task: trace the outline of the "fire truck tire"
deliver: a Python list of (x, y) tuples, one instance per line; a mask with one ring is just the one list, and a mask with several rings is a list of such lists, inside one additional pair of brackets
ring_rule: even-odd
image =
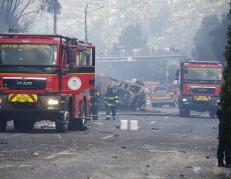
[(180, 117), (190, 117), (190, 110), (189, 109), (181, 108), (180, 107), (179, 112)]
[(33, 130), (34, 124), (36, 122), (29, 120), (14, 120), (14, 126), (15, 130), (22, 132), (28, 132)]
[[(6, 130), (7, 120), (5, 119), (1, 119), (0, 122), (0, 132), (5, 132)], [(1, 115), (1, 117), (2, 117), (2, 116)]]
[(213, 109), (209, 111), (209, 117), (211, 118), (215, 118), (216, 116), (216, 111)]
[(60, 119), (55, 122), (56, 126), (56, 132), (59, 133), (66, 133), (68, 129), (68, 126), (70, 118), (70, 113), (67, 111), (66, 111), (62, 114), (60, 114)]
[(183, 111), (179, 109), (179, 116), (181, 117), (185, 117), (183, 115)]
[(87, 129), (87, 127), (85, 125), (85, 119), (77, 119), (77, 130), (83, 131)]
[(76, 120), (77, 122), (77, 130), (79, 130), (83, 131), (87, 129), (87, 128), (85, 124), (85, 119), (87, 115), (87, 106), (85, 101), (82, 103), (81, 110), (80, 118)]
[(190, 111), (191, 110), (187, 109), (183, 112), (185, 113), (185, 117), (190, 117)]
[(68, 130), (75, 130), (75, 125), (76, 127), (75, 123), (76, 125), (76, 119), (72, 118), (70, 118), (69, 125), (68, 126)]
[(172, 107), (176, 106), (176, 102), (172, 102), (168, 105)]

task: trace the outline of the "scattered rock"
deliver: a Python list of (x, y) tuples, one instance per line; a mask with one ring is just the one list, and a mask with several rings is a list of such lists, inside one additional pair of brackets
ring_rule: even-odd
[(201, 167), (192, 166), (194, 167), (192, 169), (194, 173), (199, 174), (199, 172), (201, 169)]
[(0, 144), (8, 144), (8, 141), (4, 139), (0, 139)]
[(101, 133), (113, 133), (110, 131), (98, 131)]
[(183, 175), (181, 172), (180, 177), (184, 177), (184, 173)]
[(158, 128), (152, 128), (152, 130), (161, 130)]
[(37, 151), (36, 153), (35, 151), (34, 156), (38, 156), (39, 155)]
[(183, 150), (177, 152), (184, 153), (188, 153), (185, 151), (181, 151)]
[(149, 174), (147, 173), (143, 174), (146, 176), (149, 176)]
[(150, 124), (154, 124), (158, 122), (156, 121), (151, 121)]
[(127, 147), (126, 146), (122, 146), (121, 148), (126, 149)]
[(193, 170), (194, 173), (199, 174), (199, 172), (201, 169), (201, 167), (191, 166), (187, 166), (184, 168), (189, 168)]
[(211, 157), (207, 156), (205, 157), (208, 159)]

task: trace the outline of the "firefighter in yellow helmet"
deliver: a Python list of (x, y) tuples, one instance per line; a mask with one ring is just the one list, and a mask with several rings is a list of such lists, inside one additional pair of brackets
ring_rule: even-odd
[(116, 114), (116, 110), (118, 102), (118, 97), (115, 92), (112, 85), (110, 85), (107, 89), (107, 91), (105, 96), (105, 100), (106, 114), (106, 120), (110, 120), (112, 118), (114, 120), (115, 120)]

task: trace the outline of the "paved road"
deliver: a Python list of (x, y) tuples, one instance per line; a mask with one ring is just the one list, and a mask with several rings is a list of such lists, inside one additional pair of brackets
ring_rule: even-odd
[[(44, 123), (37, 124), (36, 129), (31, 133), (18, 133), (9, 125), (7, 132), (0, 134), (0, 178), (3, 179), (62, 179), (151, 179), (198, 178), (231, 178), (230, 169), (222, 169), (216, 167), (217, 130), (217, 119), (210, 119), (203, 115), (195, 114), (193, 118), (181, 118), (176, 115), (176, 110), (170, 108), (168, 116), (168, 109), (163, 108), (167, 114), (161, 113), (160, 115), (157, 113), (144, 112), (135, 114), (122, 112), (117, 116), (117, 120), (113, 121), (104, 121), (104, 114), (100, 114), (100, 120), (91, 128), (87, 131), (71, 131), (65, 134), (56, 134), (52, 124), (44, 126)], [(137, 120), (139, 127), (137, 131), (125, 130), (119, 129), (120, 124), (120, 120)], [(42, 129), (40, 127), (48, 127)]]

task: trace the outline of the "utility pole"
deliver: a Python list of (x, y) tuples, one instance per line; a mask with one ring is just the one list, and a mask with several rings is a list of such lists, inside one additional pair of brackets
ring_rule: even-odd
[(88, 4), (86, 4), (85, 9), (85, 42), (88, 42), (88, 37), (87, 24), (87, 14)]
[(87, 29), (88, 21), (88, 14), (93, 12), (104, 7), (105, 6), (101, 6), (95, 9), (88, 11), (88, 4), (86, 4), (85, 9), (85, 14), (84, 12), (85, 16), (85, 42), (88, 42), (88, 27)]
[(55, 6), (54, 11), (53, 18), (54, 22), (52, 23), (54, 23), (53, 28), (53, 33), (56, 34), (57, 34), (57, 10)]
[(168, 61), (166, 64), (166, 71), (165, 80), (166, 86), (169, 80), (169, 70)]

